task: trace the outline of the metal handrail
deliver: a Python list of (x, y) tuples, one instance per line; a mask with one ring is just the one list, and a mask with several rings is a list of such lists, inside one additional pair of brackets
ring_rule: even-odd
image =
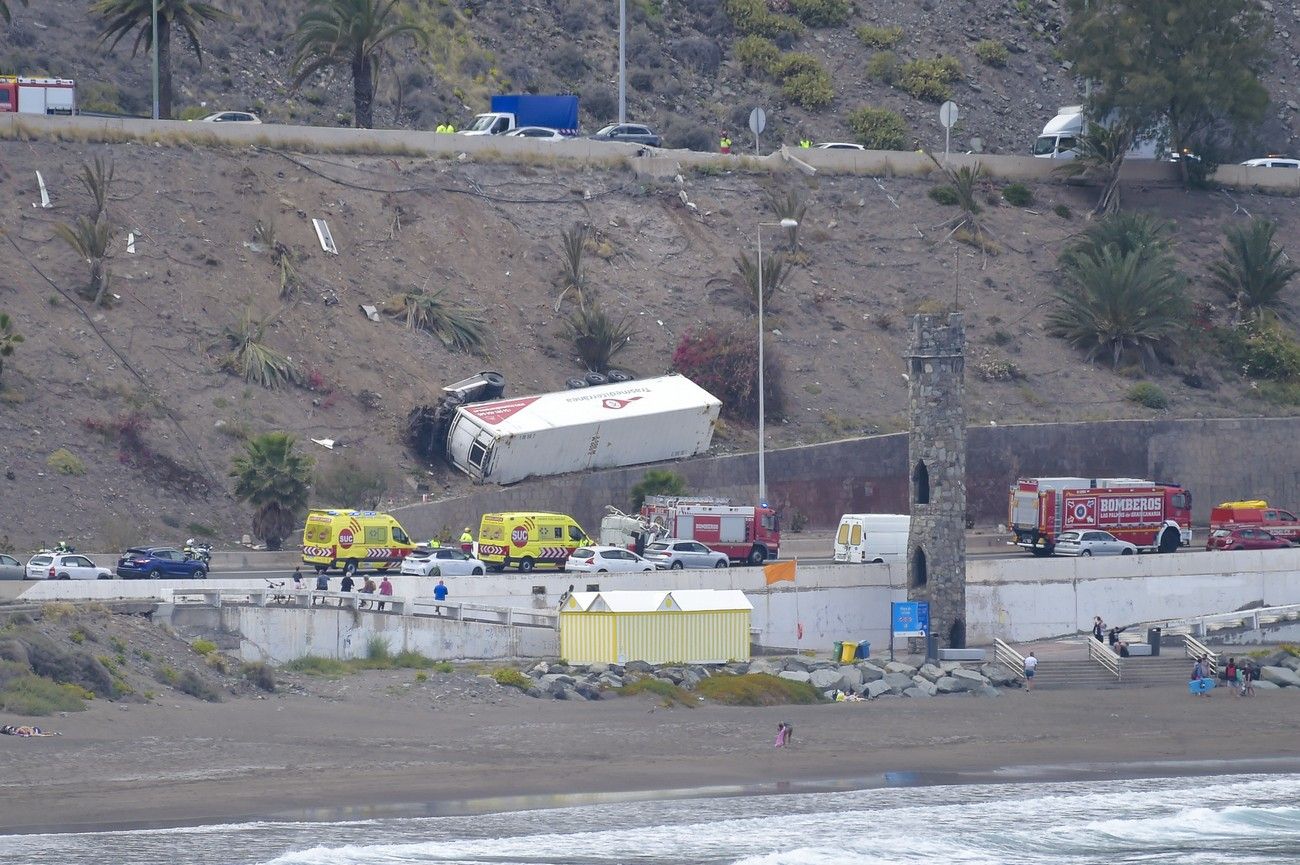
[(1276, 621), (1293, 616), (1300, 617), (1300, 604), (1287, 604), (1289, 605), (1268, 606), (1230, 612), (1187, 617), (1181, 619), (1165, 620), (1162, 624), (1165, 630), (1186, 628), (1194, 630), (1199, 637), (1204, 638), (1211, 625), (1231, 626), (1236, 625), (1249, 626), (1253, 629), (1258, 629), (1261, 622), (1265, 620)]
[(1024, 657), (1006, 642), (999, 638), (995, 638), (994, 645), (994, 660), (1006, 667), (1014, 673), (1020, 674), (1024, 669)]
[(1184, 648), (1187, 657), (1198, 659), (1203, 656), (1207, 657), (1210, 667), (1210, 672), (1216, 676), (1219, 668), (1219, 654), (1213, 651), (1194, 637), (1187, 635), (1184, 639)]
[(1092, 636), (1088, 637), (1088, 651), (1089, 659), (1097, 662), (1105, 669), (1114, 675), (1117, 681), (1122, 681), (1122, 673), (1121, 658), (1108, 648), (1106, 644)]

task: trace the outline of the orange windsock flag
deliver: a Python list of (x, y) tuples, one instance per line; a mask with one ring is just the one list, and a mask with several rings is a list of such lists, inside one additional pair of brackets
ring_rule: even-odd
[(766, 584), (770, 585), (782, 581), (795, 582), (797, 564), (796, 560), (791, 560), (764, 565)]

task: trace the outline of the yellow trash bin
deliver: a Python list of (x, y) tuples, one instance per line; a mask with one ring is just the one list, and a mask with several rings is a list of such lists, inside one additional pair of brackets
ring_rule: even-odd
[(850, 664), (854, 662), (858, 643), (855, 641), (844, 641), (840, 658), (840, 662)]

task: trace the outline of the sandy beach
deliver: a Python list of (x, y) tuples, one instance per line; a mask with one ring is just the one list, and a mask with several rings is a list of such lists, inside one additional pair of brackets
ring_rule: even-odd
[[(723, 707), (665, 708), (650, 696), (580, 703), (536, 700), (472, 674), (433, 675), (418, 683), (410, 671), (382, 671), (329, 680), (301, 680), (289, 692), (209, 704), (171, 693), (151, 704), (95, 702), (87, 712), (40, 720), (63, 736), (43, 739), (0, 738), (1, 832), (28, 832), (218, 822), (286, 815), (325, 820), (382, 813), (438, 813), (467, 809), (494, 810), (567, 804), (569, 795), (731, 786), (758, 792), (814, 781), (866, 786), (885, 772), (915, 772), (934, 782), (1012, 780), (1026, 772), (1043, 778), (1091, 775), (1098, 778), (1207, 772), (1181, 762), (1223, 760), (1216, 771), (1296, 771), (1300, 754), (1293, 731), (1296, 695), (1283, 691), (1240, 700), (1221, 690), (1208, 699), (1192, 699), (1181, 686), (1125, 690), (1005, 691), (998, 699), (966, 696), (766, 708)], [(774, 749), (774, 730), (781, 719), (796, 725), (794, 748)]]

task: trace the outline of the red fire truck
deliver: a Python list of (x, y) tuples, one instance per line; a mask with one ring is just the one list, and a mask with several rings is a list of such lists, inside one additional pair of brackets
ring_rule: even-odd
[(1009, 527), (1015, 538), (1012, 542), (1038, 556), (1052, 555), (1057, 535), (1064, 531), (1094, 529), (1106, 530), (1116, 537), (1134, 544), (1144, 551), (1172, 552), (1191, 543), (1191, 493), (1177, 485), (1130, 478), (1066, 478), (1023, 478), (1010, 488)]
[(0, 113), (14, 113), (68, 115), (76, 113), (75, 81), (68, 79), (10, 76), (0, 76)]
[(640, 514), (658, 536), (696, 540), (719, 552), (725, 552), (731, 559), (757, 565), (778, 557), (780, 540), (779, 517), (771, 507), (734, 506), (726, 499), (667, 496), (647, 496)]

